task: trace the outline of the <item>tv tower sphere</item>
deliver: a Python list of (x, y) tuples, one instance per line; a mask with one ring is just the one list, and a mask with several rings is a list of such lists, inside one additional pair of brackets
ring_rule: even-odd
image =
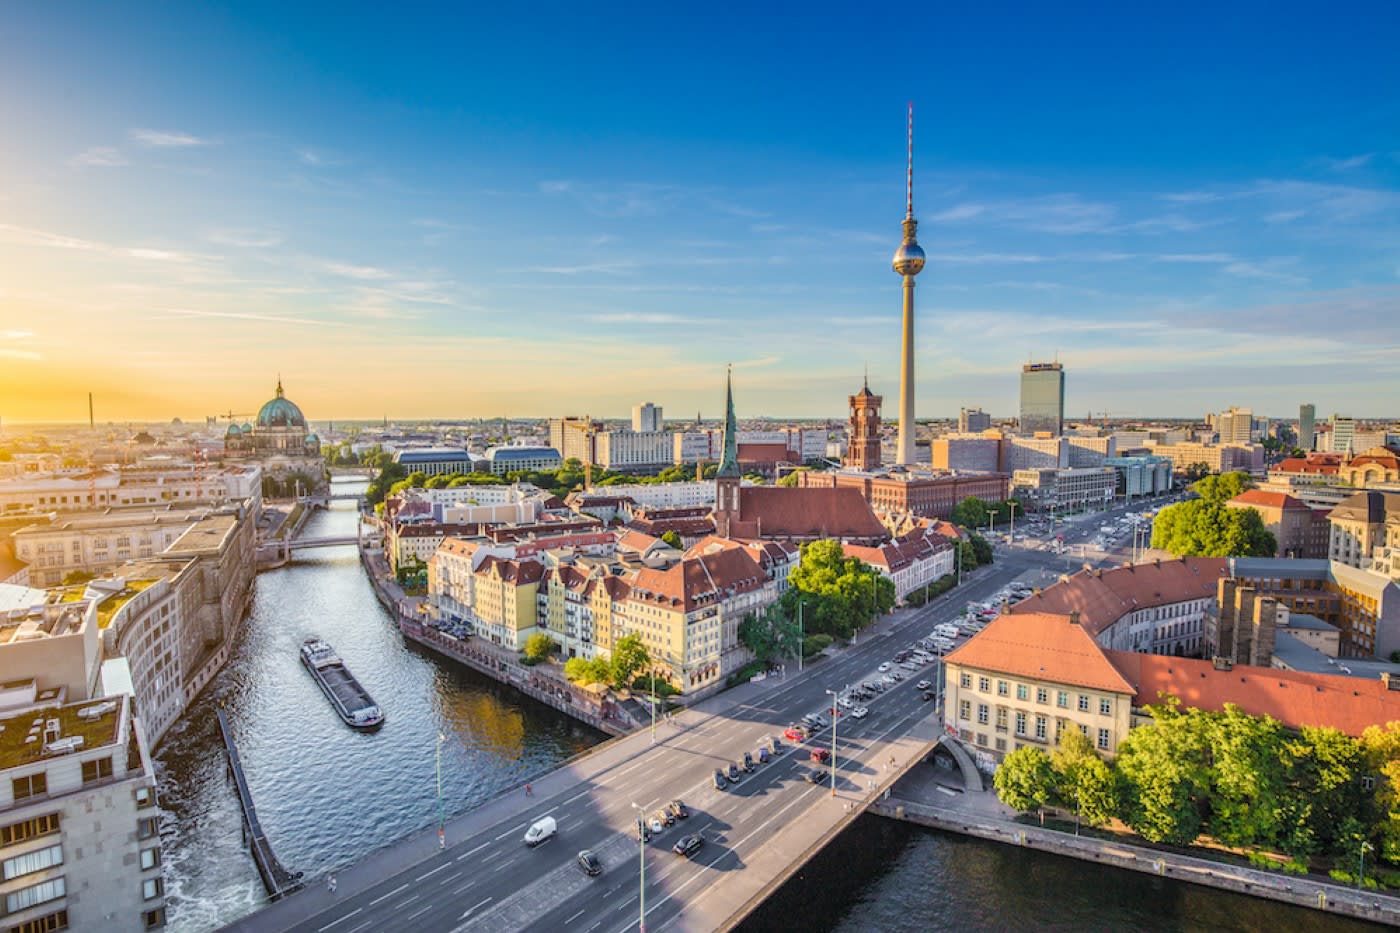
[(914, 238), (914, 232), (912, 228), (914, 221), (906, 219), (906, 238), (894, 255), (892, 263), (893, 271), (902, 276), (911, 276), (916, 275), (925, 267), (925, 252), (917, 243)]

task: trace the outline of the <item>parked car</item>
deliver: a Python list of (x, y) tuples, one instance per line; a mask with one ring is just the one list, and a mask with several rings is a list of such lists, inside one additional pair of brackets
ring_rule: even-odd
[(767, 747), (761, 747), (758, 751), (758, 762), (761, 764), (767, 764), (771, 759), (769, 751)]
[(925, 691), (922, 695), (922, 700), (925, 702), (932, 701), (936, 699), (936, 695), (934, 693)]
[(577, 856), (577, 862), (580, 867), (588, 876), (596, 876), (601, 874), (603, 870), (602, 862), (592, 850), (586, 849), (579, 852)]
[(891, 666), (889, 662), (882, 662), (877, 669), (877, 670), (882, 673), (888, 672), (890, 670)]
[(674, 825), (677, 816), (670, 810), (669, 806), (659, 809), (654, 815), (654, 817), (662, 819), (667, 826)]
[(869, 712), (868, 708), (862, 706), (855, 709), (851, 714), (854, 719), (862, 719), (866, 717)]
[(739, 767), (735, 764), (730, 764), (728, 767), (727, 776), (730, 782), (737, 783), (741, 780), (741, 773)]
[(797, 725), (787, 727), (783, 734), (786, 739), (795, 742), (801, 742), (807, 737), (805, 731)]
[(926, 679), (916, 682), (916, 689), (923, 690), (927, 690), (932, 686), (931, 682)]
[(754, 769), (754, 764), (752, 756), (748, 751), (743, 754), (742, 764), (743, 770), (747, 773), (751, 773)]
[(782, 745), (780, 740), (776, 735), (768, 740), (768, 749), (774, 754), (778, 754), (782, 747)]
[(673, 847), (674, 852), (687, 858), (691, 858), (703, 847), (704, 841), (703, 836), (698, 833), (693, 833), (682, 837)]
[(810, 753), (811, 760), (820, 763), (824, 763), (830, 760), (831, 754), (829, 750), (825, 748), (813, 748)]
[(664, 831), (666, 824), (665, 815), (663, 811), (658, 811), (649, 818), (647, 822), (647, 828), (650, 833), (654, 835), (659, 834)]
[(728, 782), (722, 769), (716, 768), (713, 775), (714, 785), (717, 790), (723, 790), (727, 787)]
[(690, 815), (690, 811), (688, 809), (680, 799), (674, 799), (669, 803), (668, 808), (674, 817), (681, 819), (688, 819)]

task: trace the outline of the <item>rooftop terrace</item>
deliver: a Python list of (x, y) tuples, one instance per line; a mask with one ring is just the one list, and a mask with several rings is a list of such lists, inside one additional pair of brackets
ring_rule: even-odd
[[(19, 767), (48, 758), (59, 757), (55, 754), (45, 755), (44, 750), (53, 733), (47, 729), (50, 723), (56, 721), (58, 738), (82, 737), (82, 744), (77, 750), (89, 750), (117, 743), (127, 697), (117, 697), (111, 699), (90, 701), (62, 706), (32, 709), (0, 719), (0, 770)], [(92, 708), (108, 710), (100, 715), (80, 716), (80, 712)]]

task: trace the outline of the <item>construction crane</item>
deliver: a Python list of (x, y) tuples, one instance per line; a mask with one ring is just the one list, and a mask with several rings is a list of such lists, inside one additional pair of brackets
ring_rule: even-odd
[(225, 414), (220, 414), (212, 417), (216, 419), (221, 419), (231, 421), (252, 417), (253, 413), (236, 413), (231, 410)]

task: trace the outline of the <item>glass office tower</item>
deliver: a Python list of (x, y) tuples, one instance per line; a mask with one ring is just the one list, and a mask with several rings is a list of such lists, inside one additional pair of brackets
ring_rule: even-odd
[(1020, 394), (1020, 415), (1019, 428), (1022, 433), (1047, 432), (1057, 435), (1062, 433), (1064, 417), (1064, 373), (1062, 365), (1057, 363), (1029, 363), (1023, 366)]

